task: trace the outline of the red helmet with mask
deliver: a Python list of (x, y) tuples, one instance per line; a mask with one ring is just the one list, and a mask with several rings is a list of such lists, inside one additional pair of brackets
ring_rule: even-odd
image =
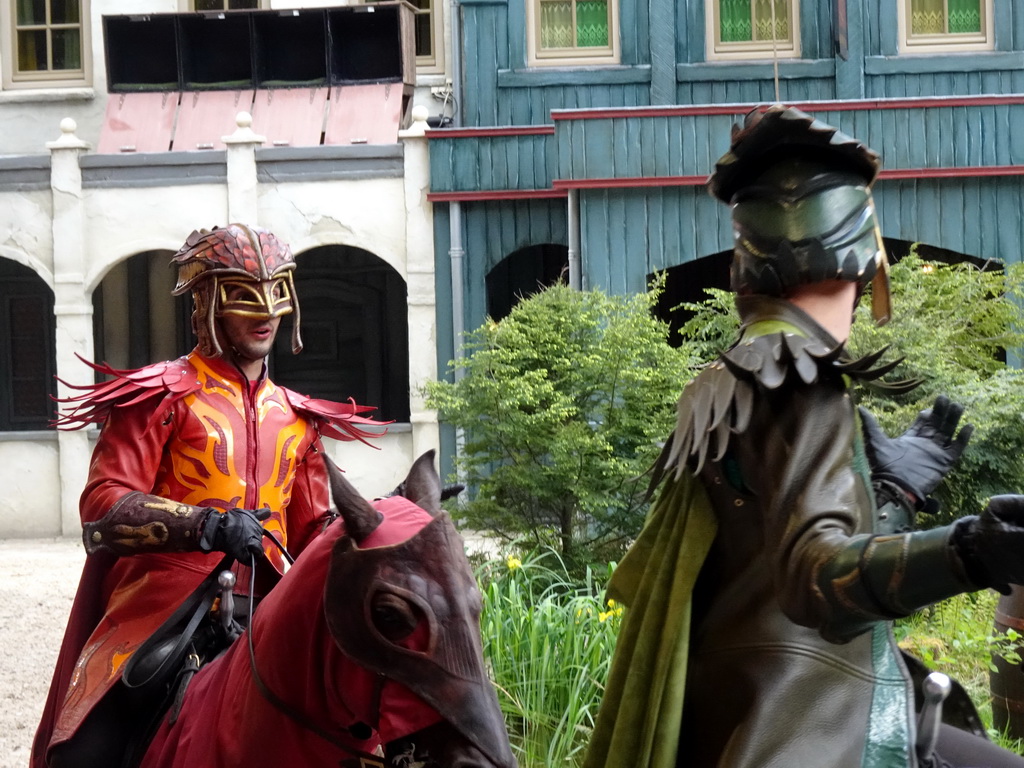
[(215, 319), (228, 314), (272, 318), (295, 313), (292, 335), (292, 351), (297, 354), (302, 348), (299, 325), (299, 308), (294, 281), (295, 260), (288, 246), (267, 230), (236, 223), (222, 227), (193, 231), (171, 262), (178, 268), (178, 281), (172, 292), (176, 297), (191, 289), (195, 304), (192, 321), (201, 352), (210, 357), (220, 356), (223, 352), (216, 336)]

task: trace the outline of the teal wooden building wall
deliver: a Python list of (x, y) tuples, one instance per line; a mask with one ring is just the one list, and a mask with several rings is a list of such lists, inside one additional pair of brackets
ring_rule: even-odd
[[(460, 205), (464, 269), (459, 287), (464, 295), (463, 328), (473, 329), (486, 319), (486, 275), (503, 259), (525, 246), (547, 243), (570, 244), (569, 196), (577, 203), (582, 284), (615, 292), (640, 291), (651, 272), (685, 264), (732, 248), (728, 210), (705, 193), (704, 182), (728, 144), (731, 127), (756, 105), (775, 102), (775, 67), (771, 61), (709, 62), (705, 53), (705, 0), (620, 0), (620, 63), (608, 67), (528, 68), (525, 0), (460, 0), (462, 79), (461, 127), (429, 131), (439, 299), (439, 357), (443, 367), (453, 355), (451, 296), (449, 205)], [(924, 243), (977, 258), (1020, 261), (1024, 235), (1024, 3), (993, 0), (994, 51), (904, 56), (898, 53), (897, 0), (800, 0), (801, 58), (778, 62), (780, 97), (861, 140), (882, 154), (884, 170), (874, 190), (885, 237)], [(845, 47), (840, 51), (835, 9), (846, 9)]]
[[(673, 104), (756, 103), (775, 100), (772, 64), (768, 62), (708, 62), (705, 50), (705, 0), (620, 0), (620, 64), (601, 68), (527, 68), (525, 0), (460, 0), (463, 27), (464, 87), (463, 121), (468, 126), (540, 125), (548, 122), (551, 110)], [(800, 0), (801, 58), (780, 63), (780, 98), (785, 101), (1024, 93), (1024, 3), (994, 0), (994, 51), (974, 54), (898, 55), (897, 0)], [(846, 58), (837, 55), (836, 6), (844, 3), (847, 15)]]

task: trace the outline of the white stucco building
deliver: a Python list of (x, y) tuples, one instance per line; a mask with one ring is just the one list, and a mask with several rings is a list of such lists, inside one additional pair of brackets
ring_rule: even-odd
[[(290, 334), (284, 325), (271, 363), (274, 380), (314, 396), (355, 399), (381, 407), (380, 416), (395, 422), (374, 450), (353, 442), (329, 447), (352, 481), (368, 496), (390, 490), (417, 454), (438, 446), (438, 424), (418, 394), (422, 383), (436, 376), (434, 253), (423, 108), (410, 109), (417, 76), (409, 65), (411, 38), (393, 39), (403, 71), (395, 81), (370, 71), (362, 82), (336, 77), (329, 57), (321, 83), (263, 83), (258, 53), (249, 83), (132, 83), (134, 57), (160, 58), (150, 42), (123, 55), (128, 81), (108, 87), (107, 52), (117, 43), (102, 36), (110, 14), (150, 14), (121, 18), (124, 25), (156, 19), (178, 30), (198, 18), (221, 20), (226, 14), (195, 12), (218, 0), (124, 2), (120, 0), (45, 0), (46, 19), (21, 19), (9, 0), (0, 0), (4, 39), (0, 101), (0, 338), (0, 537), (79, 535), (77, 499), (84, 484), (95, 431), (59, 432), (45, 426), (53, 413), (49, 395), (66, 396), (73, 390), (50, 382), (89, 383), (95, 374), (78, 358), (104, 360), (116, 367), (134, 367), (183, 354), (191, 347), (188, 303), (169, 295), (175, 277), (167, 262), (192, 230), (237, 221), (268, 228), (290, 245), (295, 255), (305, 351), (294, 359), (287, 351)], [(444, 81), (440, 36), (434, 58), (423, 65), (420, 92), (431, 102), (430, 85)], [(269, 5), (245, 22), (255, 35), (279, 28)], [(327, 22), (345, 30), (349, 17), (337, 9), (323, 9)], [(207, 77), (215, 80), (222, 62), (214, 55)], [(178, 69), (190, 41), (178, 39)]]

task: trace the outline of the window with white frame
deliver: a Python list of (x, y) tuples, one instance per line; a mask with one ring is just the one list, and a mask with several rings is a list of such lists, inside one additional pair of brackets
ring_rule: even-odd
[(528, 15), (529, 65), (534, 66), (570, 66), (584, 64), (613, 64), (619, 61), (618, 24), (618, 0), (526, 0)]
[(707, 59), (745, 59), (781, 57), (790, 58), (799, 56), (799, 29), (798, 0), (706, 0)]
[(900, 52), (919, 52), (989, 50), (993, 48), (992, 15), (992, 0), (900, 0)]
[(11, 43), (0, 46), (8, 52), (4, 58), (4, 87), (37, 87), (57, 85), (86, 85), (89, 60), (88, 9), (87, 0), (10, 0), (6, 2), (0, 1), (0, 7), (3, 11), (3, 37)]

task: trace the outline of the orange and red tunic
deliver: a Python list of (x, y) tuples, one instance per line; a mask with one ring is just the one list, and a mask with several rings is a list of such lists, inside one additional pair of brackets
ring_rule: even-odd
[[(193, 352), (184, 358), (134, 371), (101, 370), (116, 377), (111, 381), (88, 387), (62, 425), (80, 426), (104, 420), (79, 508), (83, 522), (99, 521), (121, 497), (139, 491), (179, 503), (219, 509), (268, 507), (272, 514), (263, 526), (294, 554), (300, 553), (318, 532), (330, 505), (326, 474), (317, 454), (321, 434), (350, 440), (370, 437), (358, 425), (375, 423), (358, 415), (368, 407), (311, 400), (274, 384), (265, 377), (250, 383), (232, 364)], [(61, 651), (33, 754), (33, 766), (41, 765), (47, 747), (71, 737), (89, 711), (119, 678), (124, 662), (214, 568), (222, 556), (218, 553), (186, 552), (88, 558)], [(287, 567), (277, 547), (267, 540), (265, 553), (279, 573)]]

